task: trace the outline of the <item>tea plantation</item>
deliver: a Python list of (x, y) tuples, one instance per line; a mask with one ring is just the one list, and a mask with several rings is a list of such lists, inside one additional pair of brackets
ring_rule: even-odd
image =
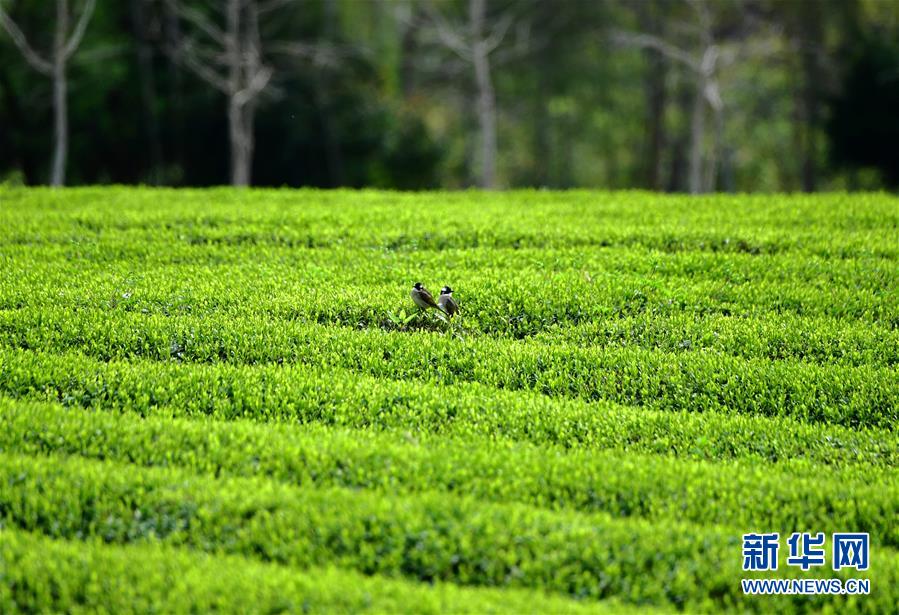
[[(572, 612), (896, 612), (899, 588), (899, 198), (879, 194), (794, 196), (662, 196), (649, 193), (544, 192), (399, 194), (386, 192), (0, 188), (0, 612)], [(869, 579), (869, 595), (744, 596), (743, 578)], [(831, 570), (831, 533), (868, 532), (870, 568)], [(777, 571), (743, 571), (743, 533), (780, 532)], [(826, 533), (827, 563), (806, 571), (786, 563), (791, 532)], [(447, 283), (464, 311), (451, 321), (418, 311), (408, 293), (417, 280), (435, 293)]]

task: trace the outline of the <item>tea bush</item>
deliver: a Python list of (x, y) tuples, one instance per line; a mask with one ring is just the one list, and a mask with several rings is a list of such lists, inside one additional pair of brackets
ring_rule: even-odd
[[(645, 612), (650, 611), (893, 612), (899, 600), (899, 434), (899, 199), (885, 194), (693, 197), (632, 192), (399, 193), (358, 191), (102, 188), (54, 190), (4, 187), (0, 189), (0, 612), (275, 612)], [(805, 572), (786, 564), (785, 540), (777, 573), (742, 572), (741, 534), (757, 532), (869, 532), (872, 541), (870, 570), (833, 572), (828, 565)], [(871, 579), (871, 595), (744, 597), (739, 579), (749, 577)], [(416, 280), (435, 290), (449, 283), (464, 311), (453, 322), (418, 314), (407, 293)]]

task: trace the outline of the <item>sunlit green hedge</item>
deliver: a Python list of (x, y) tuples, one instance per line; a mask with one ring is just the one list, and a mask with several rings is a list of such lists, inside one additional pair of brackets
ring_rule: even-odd
[[(56, 538), (77, 539), (96, 537), (115, 543), (154, 540), (205, 551), (232, 553), (297, 567), (331, 564), (372, 574), (401, 575), (426, 582), (443, 581), (466, 585), (543, 588), (586, 600), (623, 595), (633, 601), (701, 608), (744, 602), (740, 588), (740, 536), (732, 527), (630, 519), (621, 521), (606, 515), (544, 510), (515, 504), (491, 504), (468, 497), (429, 492), (407, 498), (349, 489), (294, 487), (268, 480), (206, 477), (172, 469), (143, 469), (110, 462), (0, 455), (0, 474), (9, 477), (0, 499), (0, 508), (7, 523)], [(867, 575), (880, 589), (870, 604), (874, 606), (896, 603), (895, 586), (899, 576), (899, 556), (881, 546)]]
[[(106, 189), (42, 190), (0, 188), (0, 612), (252, 612), (542, 612), (617, 611), (893, 612), (899, 600), (899, 481), (899, 198), (883, 194), (701, 197), (579, 192), (447, 193)], [(748, 531), (869, 532), (872, 540), (870, 571), (833, 573), (828, 566), (805, 573), (785, 564), (785, 540), (777, 577), (870, 577), (871, 596), (743, 597), (741, 535)], [(464, 313), (451, 323), (417, 313), (407, 294), (414, 281), (453, 286)]]
[(508, 612), (597, 613), (638, 613), (650, 608), (646, 605), (635, 607), (617, 603), (577, 602), (532, 591), (504, 589), (464, 588), (448, 584), (424, 585), (396, 579), (368, 576), (335, 568), (298, 570), (237, 556), (210, 555), (148, 543), (123, 547), (96, 541), (81, 543), (51, 540), (34, 534), (7, 530), (0, 534), (0, 559), (3, 563), (4, 584), (0, 584), (0, 612), (108, 612), (120, 614), (233, 612), (238, 613), (284, 612), (299, 613), (387, 613), (413, 610), (417, 613), (504, 613)]
[(0, 401), (0, 450), (44, 454), (56, 452), (149, 466), (176, 466), (215, 476), (268, 476), (294, 484), (372, 489), (387, 492), (415, 493), (436, 490), (458, 493), (496, 502), (520, 502), (547, 508), (604, 511), (623, 517), (664, 518), (750, 527), (768, 527), (785, 531), (809, 526), (832, 532), (848, 526), (865, 528), (878, 543), (899, 547), (899, 527), (895, 522), (899, 483), (881, 484), (891, 472), (859, 465), (839, 471), (818, 464), (796, 463), (783, 469), (747, 462), (716, 464), (629, 453), (578, 450), (565, 452), (546, 447), (505, 444), (477, 438), (451, 439), (422, 436), (401, 438), (352, 430), (294, 429), (242, 422), (229, 423), (119, 417), (38, 405), (13, 404)]

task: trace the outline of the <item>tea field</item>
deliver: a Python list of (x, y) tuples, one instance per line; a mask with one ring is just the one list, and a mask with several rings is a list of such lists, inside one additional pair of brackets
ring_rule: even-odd
[[(0, 188), (0, 612), (571, 612), (896, 612), (899, 588), (899, 198), (883, 194), (689, 197), (636, 192), (397, 193), (369, 191), (84, 188), (63, 190)], [(742, 578), (869, 579), (870, 595), (744, 596)], [(831, 533), (866, 532), (871, 536), (869, 570), (831, 570)], [(743, 533), (780, 532), (778, 571), (744, 572)], [(827, 564), (806, 571), (788, 564), (787, 537), (794, 531), (827, 534)], [(417, 280), (435, 292), (449, 284), (464, 311), (451, 321), (417, 311), (408, 294)]]

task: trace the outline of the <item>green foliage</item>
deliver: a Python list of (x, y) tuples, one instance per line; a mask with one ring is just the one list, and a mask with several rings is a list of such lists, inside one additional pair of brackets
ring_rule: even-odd
[[(745, 608), (765, 609), (754, 598), (743, 598), (740, 585), (739, 530), (725, 526), (700, 527), (680, 522), (620, 520), (607, 515), (549, 511), (513, 504), (491, 504), (468, 497), (439, 493), (418, 493), (414, 499), (355, 490), (312, 488), (256, 479), (207, 478), (173, 469), (145, 469), (108, 462), (1, 455), (0, 470), (8, 479), (0, 501), (5, 522), (58, 539), (97, 539), (116, 544), (153, 541), (204, 551), (224, 552), (292, 566), (331, 565), (356, 569), (366, 574), (401, 575), (425, 582), (439, 581), (468, 585), (507, 587), (535, 587), (592, 600), (623, 594), (637, 603), (675, 604), (688, 609), (738, 604)], [(899, 574), (899, 558), (882, 546), (869, 574), (873, 585), (885, 588), (865, 607), (877, 609), (896, 602), (893, 588)], [(808, 600), (779, 600), (785, 610), (792, 610)]]
[(409, 493), (437, 490), (464, 494), (498, 502), (516, 501), (547, 508), (604, 511), (623, 517), (665, 518), (738, 526), (775, 528), (787, 533), (809, 527), (838, 532), (842, 526), (865, 527), (877, 542), (899, 547), (899, 531), (894, 522), (899, 484), (879, 484), (889, 471), (857, 463), (841, 471), (819, 463), (785, 463), (782, 468), (744, 458), (730, 464), (687, 461), (669, 457), (578, 449), (570, 451), (475, 437), (459, 438), (435, 437), (426, 432), (415, 435), (375, 434), (369, 431), (321, 428), (317, 423), (301, 429), (239, 422), (199, 422), (174, 419), (140, 419), (0, 401), (0, 450), (38, 454), (62, 453), (149, 466), (176, 466), (215, 476), (266, 476), (299, 485), (334, 486)]
[(463, 588), (443, 583), (427, 586), (402, 580), (368, 576), (334, 568), (297, 570), (244, 557), (206, 554), (151, 543), (122, 547), (97, 540), (79, 544), (55, 540), (16, 530), (0, 533), (0, 559), (7, 584), (0, 586), (0, 608), (4, 613), (39, 612), (192, 613), (216, 611), (235, 612), (265, 612), (386, 613), (413, 608), (418, 613), (493, 613), (534, 611), (561, 613), (630, 613), (638, 609), (613, 602), (584, 604), (532, 591)]
[[(3, 187), (0, 201), (0, 611), (243, 611), (247, 610), (481, 612), (677, 609), (686, 611), (889, 612), (897, 602), (899, 418), (899, 200), (886, 195), (683, 198), (637, 193), (437, 193), (104, 189), (50, 191)], [(746, 598), (740, 590), (740, 534), (749, 531), (865, 531), (872, 536), (871, 558), (871, 596)], [(465, 311), (450, 323), (417, 312), (407, 293), (419, 279), (434, 291), (449, 283)], [(777, 576), (832, 576), (830, 568), (804, 573), (782, 563)]]
[(148, 415), (232, 420), (238, 418), (333, 425), (347, 427), (456, 435), (501, 436), (515, 440), (568, 447), (615, 448), (654, 453), (674, 453), (701, 459), (758, 457), (772, 462), (800, 457), (838, 467), (852, 462), (889, 467), (899, 462), (899, 441), (890, 429), (854, 430), (827, 424), (809, 424), (790, 419), (749, 416), (727, 412), (683, 413), (621, 407), (609, 402), (556, 398), (528, 391), (504, 391), (477, 383), (444, 384), (361, 376), (347, 370), (284, 365), (238, 366), (185, 364), (176, 361), (96, 361), (70, 352), (56, 356), (18, 350), (0, 352), (0, 392), (13, 396), (58, 401), (68, 406), (87, 407)]
[(63, 352), (77, 343), (86, 354), (102, 361), (135, 359), (168, 360), (193, 363), (276, 364), (302, 364), (316, 368), (342, 368), (379, 377), (451, 384), (473, 382), (501, 389), (536, 391), (551, 397), (571, 397), (589, 400), (602, 399), (665, 410), (722, 411), (791, 418), (850, 426), (890, 427), (899, 417), (899, 383), (892, 368), (819, 366), (793, 361), (773, 362), (732, 357), (719, 353), (671, 353), (635, 348), (584, 348), (562, 342), (549, 346), (540, 343), (497, 340), (487, 336), (473, 336), (461, 340), (433, 331), (414, 332), (353, 329), (285, 322), (274, 325), (265, 317), (169, 315), (148, 315), (126, 311), (110, 320), (108, 311), (82, 310), (74, 314), (49, 308), (37, 311), (22, 309), (0, 316), (0, 342), (9, 345)]

